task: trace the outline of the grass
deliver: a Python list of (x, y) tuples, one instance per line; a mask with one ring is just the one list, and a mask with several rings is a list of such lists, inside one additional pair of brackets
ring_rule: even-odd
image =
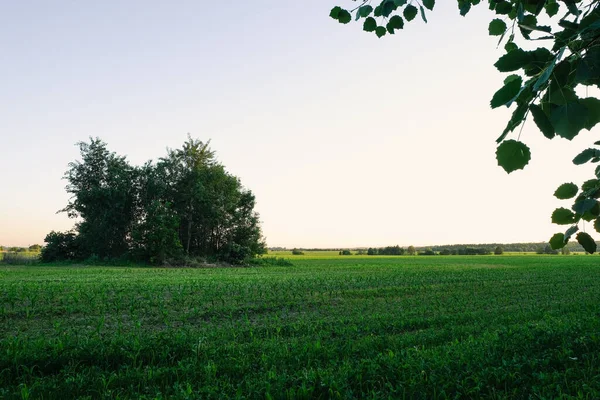
[(600, 258), (593, 256), (557, 256), (317, 257), (293, 257), (294, 266), (210, 269), (159, 269), (141, 268), (0, 266), (0, 398), (33, 399), (94, 398), (299, 398), (547, 398), (600, 398)]

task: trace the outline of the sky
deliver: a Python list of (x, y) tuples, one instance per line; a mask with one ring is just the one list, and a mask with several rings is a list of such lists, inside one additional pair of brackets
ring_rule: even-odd
[(164, 155), (167, 148), (179, 148), (188, 136), (209, 141), (219, 160), (255, 194), (267, 245), (290, 247), (339, 247), (545, 241), (562, 228), (549, 222), (553, 208), (570, 205), (551, 196), (559, 184), (570, 181), (578, 183), (593, 177), (593, 166), (575, 167), (570, 160), (598, 138), (585, 130), (573, 141), (545, 139), (530, 120), (525, 126), (520, 138), (532, 148), (532, 161), (526, 169), (508, 175), (495, 163), (495, 142), (512, 112), (506, 108), (490, 110), (489, 101), (505, 77), (492, 66), (504, 51), (486, 34), (491, 15), (485, 6), (476, 6), (466, 18), (460, 16), (455, 1), (438, 1), (426, 24), (416, 19), (396, 35), (380, 38), (361, 31), (360, 24), (341, 25), (327, 16), (334, 5), (355, 6), (351, 0), (305, 0), (301, 2), (266, 0), (222, 2), (206, 1), (109, 0), (101, 2), (23, 0), (0, 2), (0, 172), (0, 244), (13, 247), (41, 243), (50, 230), (69, 230), (75, 222), (58, 212), (69, 200), (62, 177), (69, 163), (79, 158), (76, 142), (99, 136), (115, 152), (137, 165)]

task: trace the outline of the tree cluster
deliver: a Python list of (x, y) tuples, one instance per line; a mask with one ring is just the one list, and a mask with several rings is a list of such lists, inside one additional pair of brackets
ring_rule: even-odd
[(265, 246), (261, 233), (258, 214), (254, 210), (255, 198), (251, 191), (244, 188), (238, 178), (228, 173), (216, 159), (208, 144), (189, 137), (180, 149), (167, 151), (167, 155), (156, 162), (150, 161), (139, 167), (130, 165), (126, 158), (108, 150), (106, 144), (99, 139), (90, 139), (89, 143), (78, 143), (82, 160), (70, 163), (64, 177), (68, 183), (66, 190), (72, 197), (62, 212), (78, 220), (72, 232), (50, 232), (46, 237), (42, 255), (42, 261), (98, 259), (102, 260), (127, 259), (157, 264), (170, 260), (180, 260), (183, 256), (211, 258), (233, 263), (243, 263), (246, 259), (265, 252)]
[(402, 255), (406, 254), (406, 249), (399, 247), (401, 246), (395, 245), (397, 246), (390, 246), (379, 248), (368, 248), (367, 253), (367, 255)]

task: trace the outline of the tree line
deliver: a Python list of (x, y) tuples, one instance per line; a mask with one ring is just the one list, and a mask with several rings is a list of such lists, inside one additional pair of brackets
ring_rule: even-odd
[(167, 154), (156, 162), (149, 161), (141, 166), (132, 166), (126, 158), (108, 150), (107, 145), (98, 138), (78, 144), (82, 160), (71, 162), (64, 176), (68, 183), (65, 190), (72, 196), (65, 208), (59, 211), (78, 220), (73, 229), (67, 232), (50, 232), (46, 237), (41, 259), (47, 262), (66, 260), (108, 260), (125, 259), (157, 264), (180, 261), (186, 257), (200, 257), (234, 263), (240, 263), (266, 250), (259, 223), (259, 215), (254, 211), (255, 197), (251, 191), (243, 187), (238, 177), (227, 172), (217, 160), (208, 143), (189, 137), (180, 149), (167, 149)]

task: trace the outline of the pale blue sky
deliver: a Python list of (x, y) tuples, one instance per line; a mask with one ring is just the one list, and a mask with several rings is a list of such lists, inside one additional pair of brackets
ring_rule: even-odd
[(180, 147), (188, 132), (204, 141), (209, 139), (220, 160), (254, 192), (269, 246), (335, 247), (547, 240), (559, 228), (550, 224), (550, 213), (560, 203), (551, 197), (556, 186), (566, 180), (590, 178), (594, 169), (570, 166), (571, 158), (596, 138), (585, 130), (575, 142), (545, 140), (529, 121), (521, 138), (533, 148), (532, 165), (509, 176), (495, 164), (495, 139), (503, 129), (510, 111), (489, 109), (489, 101), (504, 79), (492, 65), (503, 52), (495, 47), (497, 39), (486, 36), (490, 13), (481, 5), (466, 18), (459, 17), (455, 1), (439, 1), (426, 26), (421, 20), (407, 25), (401, 33), (381, 39), (361, 31), (359, 24), (341, 26), (327, 16), (332, 5), (354, 5), (350, 0), (286, 2), (279, 0), (219, 2), (197, 1), (0, 1), (0, 136), (2, 183), (0, 191), (0, 245), (40, 244), (48, 230), (68, 230), (74, 222), (54, 213), (67, 203), (62, 174), (78, 154), (74, 143), (96, 135), (108, 143), (110, 148), (137, 164), (163, 156), (167, 147)]

